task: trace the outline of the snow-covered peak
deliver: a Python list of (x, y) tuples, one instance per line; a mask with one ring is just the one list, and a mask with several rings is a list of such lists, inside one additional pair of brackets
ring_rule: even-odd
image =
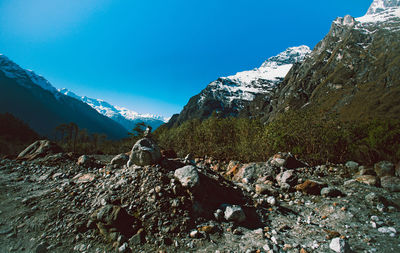
[(2, 71), (7, 77), (15, 79), (22, 85), (23, 85), (24, 80), (29, 80), (33, 82), (33, 83), (46, 90), (47, 90), (56, 95), (58, 92), (56, 88), (52, 86), (50, 82), (48, 81), (43, 77), (37, 74), (31, 70), (26, 70), (22, 68), (18, 65), (9, 59), (9, 58), (2, 54), (0, 54), (0, 71)]
[(307, 54), (311, 52), (310, 47), (302, 45), (304, 46), (292, 47), (287, 49), (281, 53), (268, 59), (258, 68), (252, 70), (239, 72), (237, 74), (230, 76), (224, 78), (229, 79), (245, 85), (250, 83), (255, 80), (260, 79), (271, 81), (276, 81), (284, 78), (294, 63), (302, 61)]
[[(215, 98), (222, 100), (229, 104), (230, 104), (234, 101), (252, 101), (257, 94), (265, 94), (271, 92), (278, 83), (282, 81), (294, 64), (303, 60), (311, 51), (309, 47), (302, 45), (304, 46), (292, 47), (287, 49), (279, 54), (268, 59), (259, 68), (251, 69), (253, 70), (239, 72), (234, 75), (218, 78), (215, 82), (210, 83), (207, 90), (212, 92)], [(203, 93), (200, 98), (200, 103), (204, 100), (207, 95)]]
[(400, 0), (374, 0), (367, 12), (367, 15), (371, 15), (380, 13), (389, 10), (387, 9), (395, 8), (400, 6)]
[(295, 47), (291, 47), (287, 49), (279, 54), (270, 58), (263, 63), (260, 68), (261, 68), (284, 65), (289, 64), (293, 64), (297, 62), (299, 62), (303, 60), (305, 56), (311, 52), (310, 48), (307, 46), (303, 45), (301, 46)]
[(160, 116), (149, 114), (140, 114), (136, 112), (123, 107), (115, 106), (101, 99), (96, 99), (85, 96), (78, 96), (73, 92), (65, 88), (57, 90), (63, 94), (82, 101), (90, 106), (96, 110), (100, 113), (110, 118), (114, 119), (122, 117), (128, 120), (147, 119), (151, 119), (160, 120), (166, 122), (164, 118)]
[(364, 23), (378, 23), (387, 22), (393, 20), (399, 21), (400, 17), (400, 0), (374, 0), (367, 12), (365, 16), (355, 19), (359, 22)]

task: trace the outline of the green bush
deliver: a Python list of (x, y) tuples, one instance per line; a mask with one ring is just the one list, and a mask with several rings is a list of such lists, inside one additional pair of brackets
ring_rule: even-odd
[(238, 118), (220, 118), (213, 116), (203, 121), (197, 120), (189, 120), (178, 126), (168, 129), (165, 125), (158, 129), (155, 134), (161, 146), (167, 149), (174, 149), (181, 157), (190, 152), (198, 157), (209, 155), (221, 160), (262, 161), (280, 151), (289, 151), (305, 160), (311, 164), (319, 164), (327, 162), (341, 163), (350, 160), (355, 160), (364, 164), (371, 164), (380, 160), (390, 160), (397, 163), (400, 156), (400, 120), (394, 119), (374, 119), (362, 121), (344, 122), (339, 120), (335, 115), (321, 116), (322, 114), (306, 111), (297, 111), (284, 114), (270, 123), (265, 125), (256, 119)]

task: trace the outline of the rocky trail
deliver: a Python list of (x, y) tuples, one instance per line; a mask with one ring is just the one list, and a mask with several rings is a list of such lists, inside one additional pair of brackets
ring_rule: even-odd
[(184, 159), (163, 157), (152, 139), (144, 138), (135, 145), (130, 156), (123, 154), (116, 156), (83, 156), (61, 153), (48, 142), (37, 143), (15, 160), (4, 159), (0, 161), (0, 252), (263, 252), (400, 252), (400, 180), (397, 176), (400, 168), (389, 162), (380, 162), (369, 168), (350, 161), (345, 164), (328, 164), (311, 167), (287, 153), (279, 153), (265, 162), (244, 164), (234, 161), (226, 162), (205, 158), (193, 159), (189, 156)]

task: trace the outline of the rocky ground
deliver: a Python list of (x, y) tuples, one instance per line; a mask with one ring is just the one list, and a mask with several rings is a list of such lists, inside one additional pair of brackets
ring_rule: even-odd
[(195, 159), (176, 159), (158, 158), (158, 165), (127, 166), (128, 156), (122, 154), (115, 158), (111, 156), (89, 156), (77, 157), (72, 154), (52, 154), (42, 147), (40, 156), (30, 154), (15, 160), (4, 159), (0, 161), (0, 252), (302, 252), (400, 252), (400, 179), (395, 176), (400, 168), (389, 162), (381, 162), (372, 167), (366, 167), (350, 161), (343, 165), (329, 164), (311, 167), (288, 154), (278, 154), (265, 162), (244, 164), (233, 161), (227, 162), (215, 161), (211, 158)]

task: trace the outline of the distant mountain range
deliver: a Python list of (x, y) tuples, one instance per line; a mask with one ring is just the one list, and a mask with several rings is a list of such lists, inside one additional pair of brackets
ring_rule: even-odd
[(99, 99), (95, 99), (84, 96), (79, 96), (65, 88), (57, 90), (63, 94), (79, 100), (89, 105), (101, 114), (106, 116), (112, 119), (120, 124), (130, 131), (134, 128), (136, 124), (142, 122), (146, 124), (151, 126), (154, 130), (167, 121), (168, 120), (160, 116), (148, 114), (140, 114), (123, 107), (114, 106), (103, 100)]
[(54, 87), (43, 77), (30, 70), (23, 69), (18, 65), (5, 56), (0, 54), (0, 112), (8, 112), (27, 123), (33, 129), (41, 135), (49, 137), (53, 137), (55, 127), (63, 123), (74, 122), (81, 128), (85, 128), (92, 133), (103, 133), (112, 139), (119, 139), (128, 136), (128, 131), (132, 129), (136, 123), (142, 122), (155, 128), (164, 123), (161, 117), (150, 115), (141, 115), (137, 113), (121, 107), (115, 107), (101, 100), (84, 97), (80, 97), (65, 89), (59, 91)]

